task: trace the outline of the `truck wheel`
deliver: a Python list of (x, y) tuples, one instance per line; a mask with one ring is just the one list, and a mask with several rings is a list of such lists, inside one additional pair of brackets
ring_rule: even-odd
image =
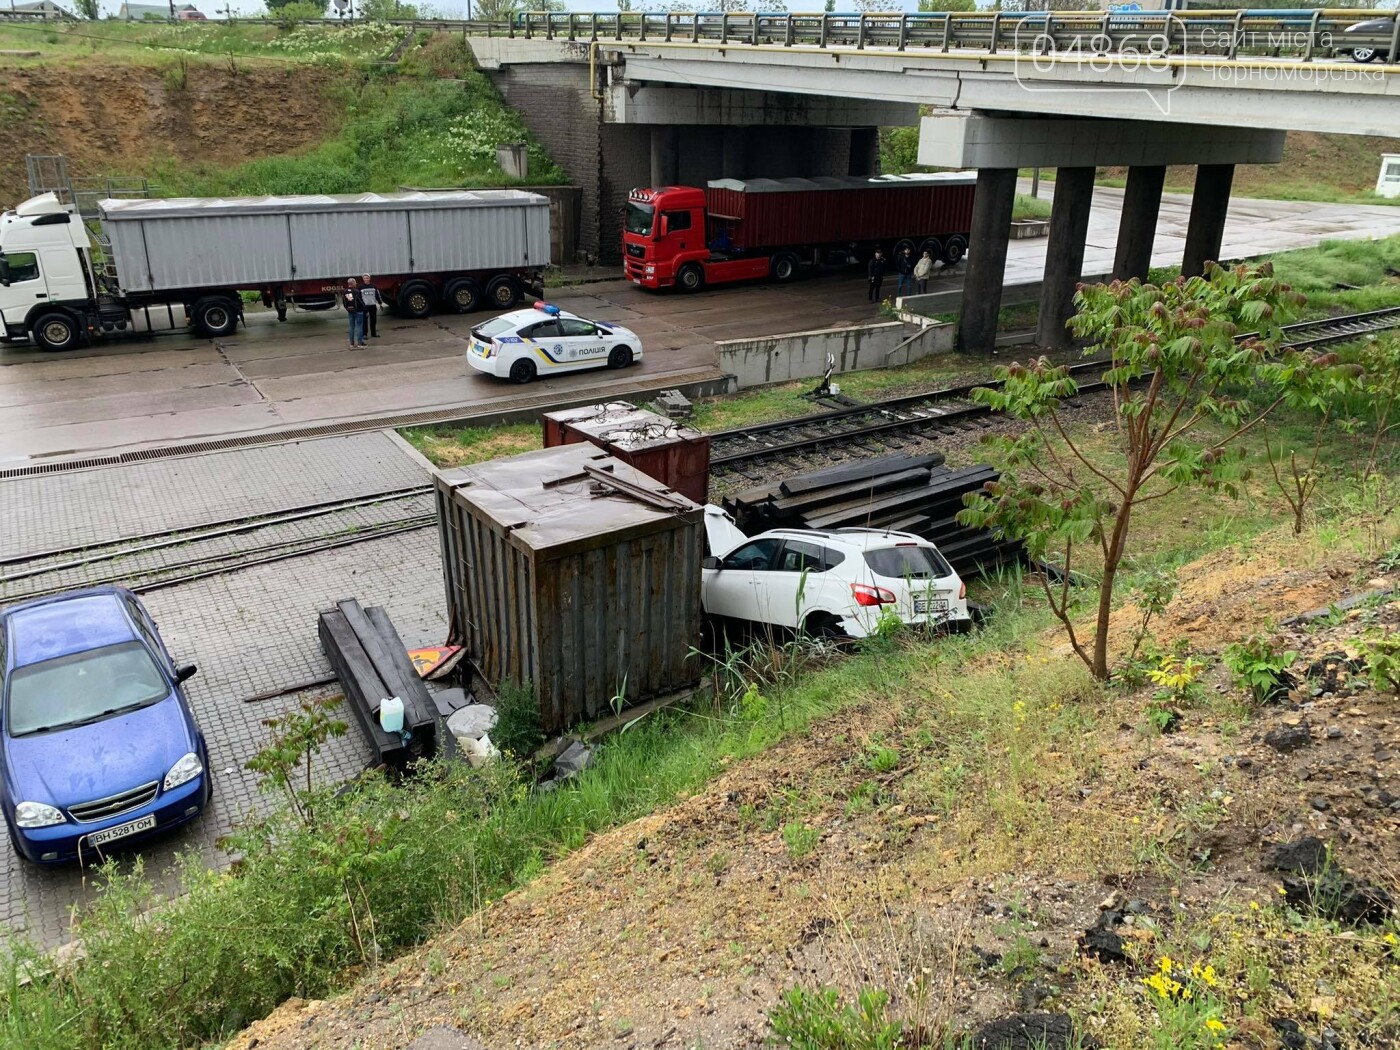
[(945, 247), (942, 258), (947, 265), (952, 266), (961, 261), (967, 252), (967, 239), (959, 234), (949, 238)]
[(703, 272), (700, 267), (694, 264), (688, 264), (681, 269), (677, 275), (677, 286), (684, 292), (695, 292), (700, 290), (704, 284)]
[(537, 369), (532, 361), (523, 359), (515, 362), (510, 368), (509, 375), (510, 381), (517, 384), (527, 384), (536, 378)]
[(417, 319), (427, 318), (431, 313), (434, 303), (434, 293), (429, 285), (421, 281), (411, 281), (400, 289), (395, 300), (396, 312), (403, 317)]
[(486, 296), (492, 308), (506, 310), (511, 309), (517, 305), (521, 297), (521, 290), (519, 284), (513, 277), (506, 275), (497, 275), (488, 282), (486, 289)]
[(627, 367), (633, 363), (633, 352), (630, 347), (624, 346), (617, 346), (610, 352), (608, 360), (608, 367), (612, 369), (619, 369)]
[(773, 278), (780, 283), (794, 280), (800, 272), (800, 262), (797, 256), (789, 251), (777, 255), (772, 259), (771, 270)]
[(445, 304), (455, 312), (464, 314), (472, 312), (480, 308), (482, 304), (482, 290), (477, 282), (469, 278), (459, 278), (448, 285), (444, 299)]
[(218, 296), (211, 296), (200, 299), (195, 303), (191, 313), (193, 327), (201, 335), (212, 338), (227, 336), (233, 333), (236, 329), (239, 317), (239, 307), (229, 299)]
[(66, 351), (75, 347), (79, 339), (79, 330), (77, 324), (70, 314), (60, 312), (51, 312), (39, 316), (31, 327), (31, 337), (38, 348), (47, 351)]

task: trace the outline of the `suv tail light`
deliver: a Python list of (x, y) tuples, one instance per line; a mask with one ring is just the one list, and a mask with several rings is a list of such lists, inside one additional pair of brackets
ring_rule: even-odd
[(874, 607), (886, 604), (895, 604), (897, 600), (896, 596), (890, 591), (883, 588), (853, 582), (850, 586), (854, 598), (858, 606), (867, 607)]
[(960, 580), (960, 583), (958, 597), (959, 600), (965, 599), (966, 595), (966, 583)]

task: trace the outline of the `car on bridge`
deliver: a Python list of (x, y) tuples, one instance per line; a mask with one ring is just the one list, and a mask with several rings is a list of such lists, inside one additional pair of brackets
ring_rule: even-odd
[(876, 634), (886, 622), (959, 628), (971, 623), (964, 583), (932, 542), (913, 534), (880, 529), (844, 528), (831, 530), (773, 529), (749, 538), (720, 507), (709, 505), (705, 509), (706, 540), (711, 555), (702, 562), (702, 606), (713, 622), (739, 621), (769, 625), (814, 637), (858, 638)]
[[(1389, 39), (1393, 31), (1395, 23), (1393, 19), (1378, 19), (1356, 23), (1345, 28), (1341, 39), (1334, 45), (1334, 52), (1339, 55), (1350, 54), (1354, 61), (1361, 63), (1387, 60), (1389, 48), (1379, 44), (1378, 39)], [(1347, 34), (1355, 34), (1349, 40)]]
[(147, 611), (132, 592), (112, 585), (51, 595), (0, 609), (0, 802), (14, 849), (29, 861), (45, 865), (102, 858), (109, 845), (126, 845), (196, 819), (213, 794), (206, 742), (193, 717), (182, 687), (197, 668), (175, 664)]
[(503, 314), (473, 328), (466, 356), (467, 363), (477, 371), (517, 383), (527, 383), (542, 375), (602, 367), (621, 369), (642, 359), (642, 343), (634, 332), (618, 324), (587, 319), (542, 302), (536, 302), (532, 308)]

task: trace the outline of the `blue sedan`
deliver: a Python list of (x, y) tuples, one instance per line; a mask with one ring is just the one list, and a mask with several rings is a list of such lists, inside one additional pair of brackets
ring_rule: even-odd
[(0, 707), (0, 803), (12, 842), (21, 855), (39, 864), (97, 860), (113, 846), (128, 844), (195, 819), (205, 808), (212, 791), (206, 743), (180, 686), (196, 672), (194, 665), (176, 667), (147, 612), (133, 593), (111, 586), (66, 593), (0, 608), (0, 672), (4, 703)]

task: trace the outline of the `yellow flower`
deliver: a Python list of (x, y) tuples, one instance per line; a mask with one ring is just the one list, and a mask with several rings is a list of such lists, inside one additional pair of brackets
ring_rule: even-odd
[(1256, 911), (1260, 910), (1260, 906), (1258, 902), (1251, 900), (1249, 904), (1251, 910)]
[(1210, 1031), (1214, 1033), (1219, 1033), (1225, 1031), (1225, 1025), (1219, 1020), (1215, 1018), (1208, 1018), (1205, 1023), (1205, 1027)]
[(1287, 891), (1283, 885), (1277, 885), (1276, 890), (1277, 894), (1281, 896), (1286, 896)]
[(1217, 982), (1216, 973), (1211, 965), (1206, 965), (1201, 974), (1201, 978), (1208, 987), (1214, 987)]
[(1173, 964), (1173, 960), (1168, 956), (1162, 956), (1159, 961), (1159, 969), (1162, 974), (1166, 974), (1171, 971)]

